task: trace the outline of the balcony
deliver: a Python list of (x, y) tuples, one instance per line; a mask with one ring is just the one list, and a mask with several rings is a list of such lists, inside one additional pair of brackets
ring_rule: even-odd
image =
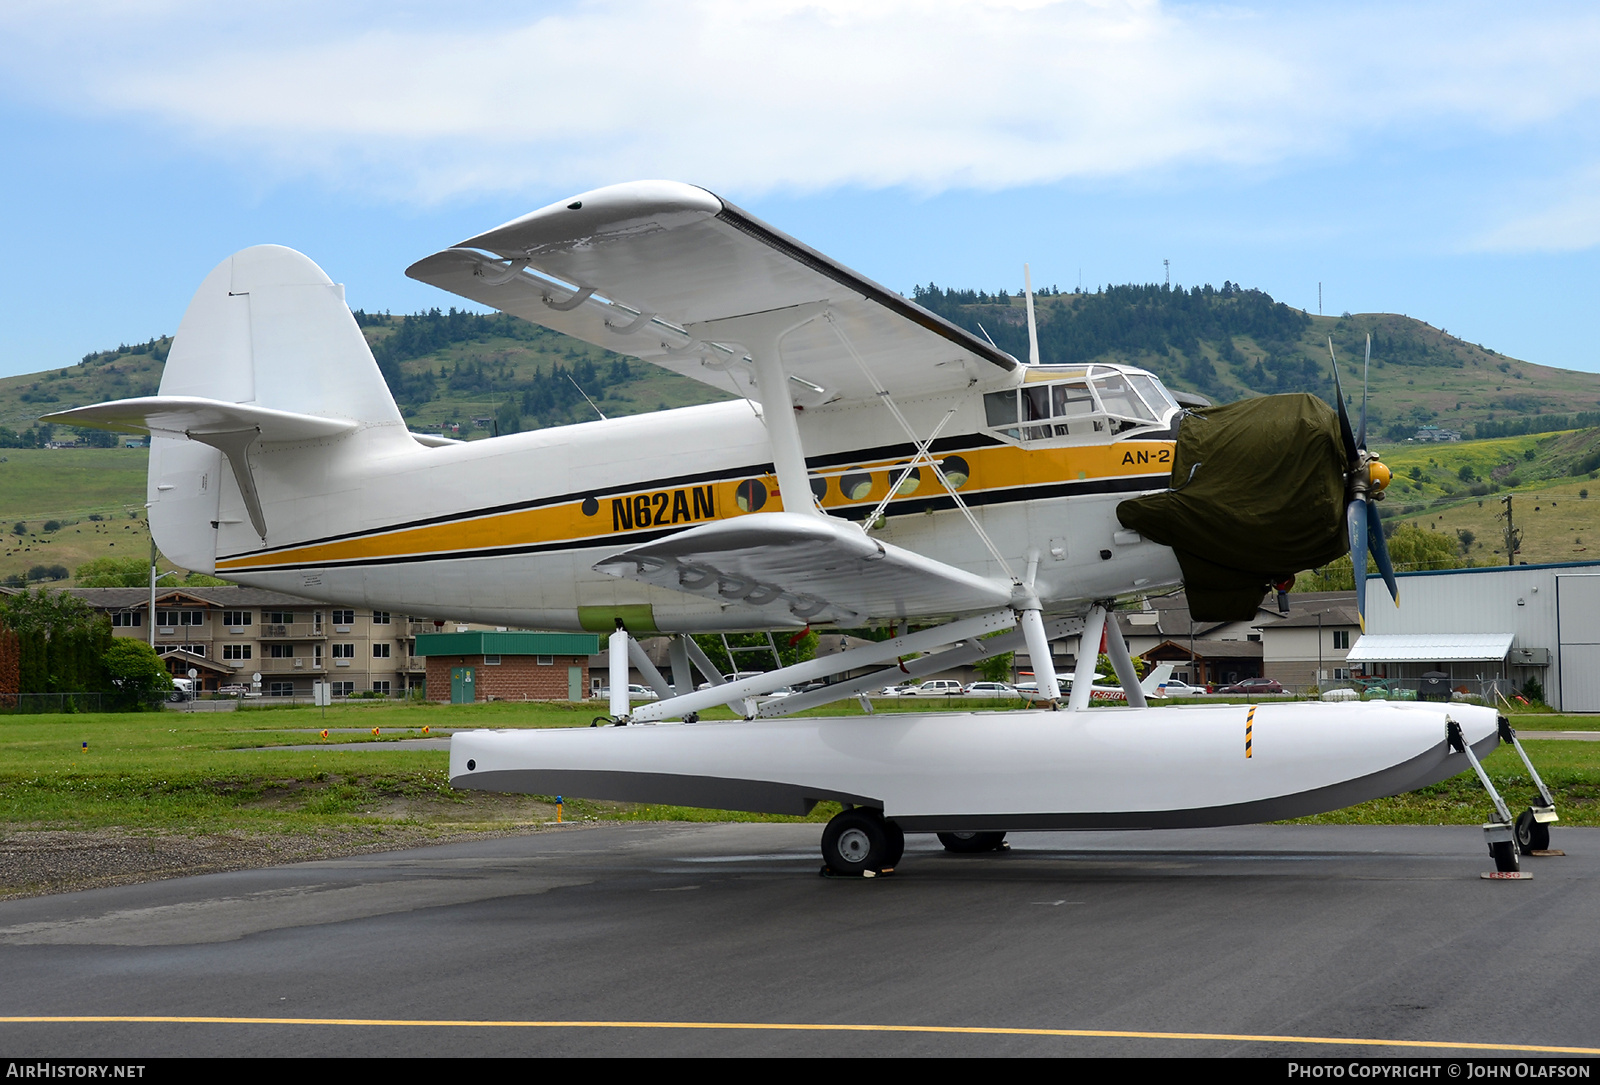
[(266, 658), (255, 661), (255, 669), (265, 674), (301, 673), (322, 674), (325, 668), (315, 659), (307, 657), (297, 657), (295, 658)]
[(325, 626), (316, 623), (304, 622), (306, 623), (274, 624), (265, 623), (260, 626), (259, 640), (326, 640)]
[(416, 656), (406, 656), (403, 669), (407, 672), (420, 673), (425, 673), (427, 668), (427, 661), (426, 657)]

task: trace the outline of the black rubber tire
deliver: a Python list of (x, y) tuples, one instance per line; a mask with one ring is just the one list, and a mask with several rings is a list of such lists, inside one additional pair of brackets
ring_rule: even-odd
[(1548, 825), (1537, 821), (1531, 808), (1519, 814), (1516, 822), (1515, 833), (1519, 851), (1525, 854), (1536, 851), (1544, 851), (1549, 849), (1549, 830)]
[(896, 822), (887, 819), (883, 822), (887, 839), (887, 849), (883, 859), (884, 868), (892, 868), (898, 865), (904, 853), (905, 845), (905, 834)]
[(890, 852), (890, 835), (878, 811), (857, 807), (842, 812), (829, 821), (822, 836), (821, 847), (825, 867), (834, 875), (859, 876), (869, 872), (877, 873), (891, 864), (884, 861)]
[(938, 833), (937, 837), (946, 850), (954, 853), (973, 854), (998, 850), (1004, 842), (1006, 832), (974, 832)]
[(1490, 853), (1495, 862), (1497, 871), (1503, 873), (1514, 873), (1519, 871), (1519, 864), (1518, 853), (1515, 841), (1502, 841), (1489, 844)]

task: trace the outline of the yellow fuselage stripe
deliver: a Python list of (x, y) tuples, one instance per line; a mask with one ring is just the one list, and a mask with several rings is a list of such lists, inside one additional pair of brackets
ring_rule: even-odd
[[(736, 492), (741, 482), (753, 477), (772, 495), (761, 511), (780, 511), (784, 505), (773, 475), (738, 476), (657, 490), (644, 489), (609, 493), (598, 501), (595, 513), (585, 516), (582, 499), (546, 506), (481, 515), (466, 513), (459, 519), (396, 530), (379, 528), (368, 534), (271, 552), (218, 560), (216, 571), (247, 571), (251, 569), (491, 551), (511, 547), (626, 538), (613, 512), (613, 502), (665, 494), (665, 503), (650, 506), (658, 527), (681, 526), (744, 515)], [(1170, 469), (1172, 441), (1130, 441), (1112, 445), (1035, 450), (996, 445), (954, 453), (969, 463), (969, 478), (958, 490), (964, 496), (1021, 487), (1091, 481), (1161, 473)], [(870, 508), (882, 499), (904, 459), (871, 461), (812, 472), (831, 481), (822, 507), (829, 509)], [(924, 466), (915, 489), (898, 496), (899, 501), (941, 497), (944, 490)], [(839, 478), (863, 472), (871, 474), (872, 486), (868, 494), (848, 498), (840, 493)], [(710, 488), (714, 514), (699, 517), (691, 491)], [(682, 490), (688, 515), (674, 518), (675, 495)]]

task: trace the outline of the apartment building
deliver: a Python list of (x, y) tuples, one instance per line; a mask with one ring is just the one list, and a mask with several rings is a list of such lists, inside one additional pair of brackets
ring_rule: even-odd
[(196, 671), (196, 689), (210, 691), (232, 685), (254, 686), (259, 674), (259, 691), (266, 696), (311, 696), (316, 680), (332, 683), (334, 696), (399, 696), (425, 683), (426, 661), (415, 654), (416, 635), (436, 632), (445, 623), (382, 611), (334, 606), (283, 593), (240, 586), (170, 588), (157, 592), (153, 628), (150, 619), (150, 596), (147, 588), (82, 588), (69, 591), (111, 618), (114, 635), (144, 638), (166, 659), (168, 670), (177, 677)]

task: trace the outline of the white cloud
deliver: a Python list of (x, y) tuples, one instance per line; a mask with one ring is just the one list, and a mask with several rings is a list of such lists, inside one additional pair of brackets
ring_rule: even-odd
[(713, 0), (664, 5), (625, 0), (548, 7), (525, 17), (488, 9), (443, 19), (428, 8), (277, 6), (228, 9), (169, 0), (20, 5), (0, 20), (13, 45), (3, 69), (14, 87), (69, 111), (133, 118), (277, 173), (308, 174), (422, 203), (491, 191), (579, 187), (644, 176), (679, 177), (742, 193), (851, 185), (997, 189), (1076, 178), (1135, 179), (1196, 166), (1257, 172), (1340, 153), (1377, 133), (1515, 130), (1574, 113), (1600, 94), (1600, 22), (1581, 9), (1531, 22), (1493, 7), (1409, 9), (1331, 7), (1327, 14), (1157, 3), (1152, 0), (943, 0), (750, 4)]
[[(1532, 252), (1574, 252), (1600, 246), (1600, 165), (1585, 168), (1540, 187), (1542, 191), (1526, 195), (1513, 202), (1518, 209), (1505, 213), (1500, 222), (1472, 238), (1466, 247), (1470, 251), (1509, 253)], [(1532, 204), (1535, 210), (1520, 210)]]

